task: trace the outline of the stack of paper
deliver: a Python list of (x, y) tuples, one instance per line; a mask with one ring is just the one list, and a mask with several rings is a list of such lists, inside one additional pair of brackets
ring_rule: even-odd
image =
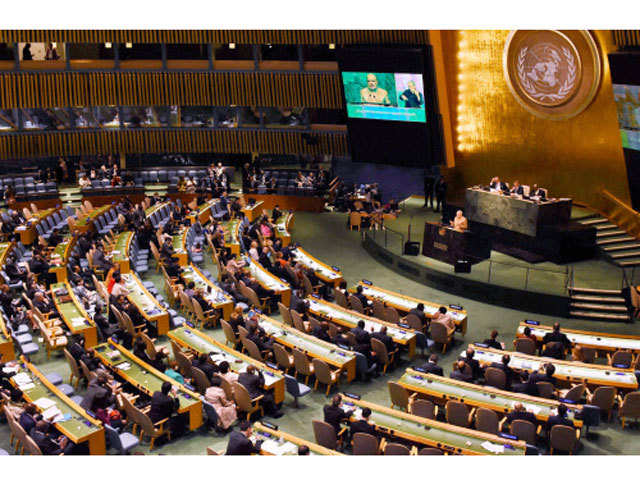
[(18, 386), (21, 386), (25, 384), (32, 383), (31, 377), (27, 374), (23, 372), (21, 372), (12, 377), (15, 382), (16, 382)]
[(120, 364), (115, 367), (121, 370), (125, 371), (131, 368), (131, 366), (128, 362), (124, 362)]
[(495, 454), (499, 454), (504, 453), (504, 445), (501, 445), (495, 444), (489, 441), (484, 441), (481, 445), (483, 448)]
[(42, 412), (42, 415), (44, 419), (51, 422), (55, 422), (59, 420), (59, 419), (63, 417), (62, 413), (57, 406), (53, 406)]
[(82, 317), (73, 317), (71, 320), (72, 326), (76, 327), (84, 325), (84, 318)]

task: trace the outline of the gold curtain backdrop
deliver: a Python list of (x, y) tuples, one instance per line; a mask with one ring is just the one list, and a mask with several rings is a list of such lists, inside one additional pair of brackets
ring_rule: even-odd
[(404, 44), (424, 45), (428, 42), (428, 32), (424, 30), (5, 30), (0, 32), (0, 42), (49, 42), (47, 41), (82, 43), (122, 42), (143, 43), (206, 43), (271, 44)]
[[(210, 152), (248, 154), (254, 152), (278, 154), (294, 154), (298, 153), (319, 154), (332, 153), (339, 156), (348, 155), (347, 135), (340, 132), (332, 132), (233, 130), (203, 130), (189, 131), (167, 130), (154, 131), (144, 130), (110, 130), (86, 132), (47, 132), (0, 136), (0, 159), (27, 157), (46, 157), (62, 155), (90, 155), (102, 153), (121, 153), (125, 154), (142, 153), (187, 152), (205, 153)], [(310, 146), (306, 140), (310, 134), (317, 139), (317, 144)]]
[(460, 191), (466, 186), (487, 183), (495, 174), (511, 183), (516, 179), (525, 184), (536, 183), (549, 189), (551, 196), (568, 197), (597, 207), (602, 205), (601, 189), (605, 188), (625, 202), (629, 201), (628, 185), (607, 58), (607, 54), (615, 49), (610, 31), (594, 31), (603, 60), (603, 73), (601, 85), (593, 101), (587, 109), (575, 117), (562, 121), (539, 118), (525, 110), (516, 100), (509, 89), (504, 76), (502, 58), (508, 31), (446, 31), (443, 45), (452, 114), (452, 128), (454, 133), (455, 168), (451, 173), (452, 185)]
[(191, 72), (93, 72), (87, 73), (63, 72), (59, 73), (10, 73), (0, 74), (0, 108), (48, 108), (74, 106), (130, 105), (134, 106), (157, 105), (185, 105), (295, 107), (342, 109), (343, 105), (339, 75), (325, 73), (296, 73), (254, 72), (240, 73), (218, 72), (195, 73)]

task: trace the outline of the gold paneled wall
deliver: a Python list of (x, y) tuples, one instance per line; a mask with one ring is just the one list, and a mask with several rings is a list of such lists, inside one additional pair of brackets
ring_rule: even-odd
[(502, 59), (508, 31), (447, 31), (444, 46), (455, 142), (455, 169), (452, 173), (453, 185), (458, 189), (478, 183), (486, 184), (495, 174), (511, 183), (517, 178), (524, 184), (537, 183), (549, 189), (552, 196), (569, 196), (597, 207), (601, 201), (599, 191), (605, 187), (616, 196), (627, 202), (629, 198), (627, 179), (607, 59), (606, 54), (615, 49), (610, 31), (595, 32), (603, 60), (603, 75), (601, 85), (591, 105), (579, 115), (568, 120), (549, 120), (536, 117), (520, 106), (511, 93), (504, 78)]
[(303, 136), (308, 132), (301, 131), (245, 130), (230, 130), (163, 131), (143, 130), (109, 130), (94, 132), (58, 132), (0, 136), (0, 159), (27, 157), (45, 157), (61, 155), (88, 155), (117, 152), (127, 154), (140, 153), (191, 152), (243, 153), (264, 152), (279, 154), (294, 154), (298, 153), (321, 154), (329, 152), (342, 156), (348, 154), (347, 134), (334, 132), (313, 132), (312, 135), (319, 141), (314, 145), (309, 145)]
[(188, 72), (160, 72), (84, 73), (66, 72), (62, 73), (8, 73), (0, 75), (0, 108), (46, 108), (76, 106), (127, 105), (211, 105), (272, 106), (341, 109), (343, 104), (338, 75), (322, 73), (298, 73), (252, 72), (243, 73), (223, 72), (194, 73)]

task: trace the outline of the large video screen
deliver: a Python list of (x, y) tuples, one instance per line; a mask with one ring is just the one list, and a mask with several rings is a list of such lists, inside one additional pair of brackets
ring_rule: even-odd
[(342, 71), (342, 78), (346, 102), (348, 118), (397, 121), (426, 123), (426, 116), (423, 77), (421, 73), (395, 73)]
[(640, 86), (636, 85), (614, 84), (613, 87), (619, 125), (622, 141), (623, 148), (627, 149), (640, 150)]

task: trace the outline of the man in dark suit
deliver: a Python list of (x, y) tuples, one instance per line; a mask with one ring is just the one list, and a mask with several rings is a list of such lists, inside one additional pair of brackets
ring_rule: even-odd
[(512, 411), (506, 415), (507, 421), (510, 425), (514, 420), (525, 420), (530, 422), (536, 425), (536, 417), (532, 412), (528, 412), (523, 405), (519, 402), (515, 403)]
[(557, 321), (553, 326), (553, 331), (545, 334), (543, 338), (542, 343), (545, 345), (549, 343), (556, 342), (561, 343), (565, 350), (569, 350), (571, 347), (571, 342), (565, 334), (560, 331), (560, 325)]
[(556, 384), (556, 380), (553, 376), (555, 372), (555, 367), (552, 363), (542, 364), (539, 371), (530, 374), (526, 386), (526, 392), (530, 395), (538, 395), (537, 382), (548, 382), (555, 386)]
[(573, 422), (567, 418), (567, 406), (561, 403), (557, 409), (557, 415), (553, 415), (549, 416), (546, 424), (546, 428), (549, 434), (553, 426), (558, 425), (564, 425), (572, 427), (575, 427)]
[(96, 249), (93, 255), (92, 261), (95, 268), (102, 270), (106, 272), (114, 266), (110, 261), (106, 259), (104, 252), (103, 247), (101, 243), (96, 245)]
[(482, 369), (479, 362), (474, 358), (475, 352), (472, 347), (468, 347), (466, 351), (466, 356), (461, 360), (471, 368), (472, 373), (472, 377), (475, 381), (483, 375)]
[(368, 300), (364, 294), (363, 293), (363, 287), (360, 285), (358, 285), (356, 291), (353, 295), (359, 299), (363, 307), (366, 308), (368, 304)]
[(538, 197), (542, 200), (546, 200), (546, 193), (543, 189), (539, 188), (537, 184), (534, 184), (532, 189), (530, 193), (530, 196), (534, 196)]
[(428, 373), (436, 375), (443, 376), (443, 371), (442, 367), (438, 365), (438, 356), (435, 354), (431, 354), (427, 362), (420, 367)]
[(229, 441), (225, 455), (248, 455), (260, 453), (262, 441), (258, 441), (255, 445), (249, 439), (252, 434), (252, 430), (251, 423), (247, 421), (242, 421), (239, 426), (239, 431), (232, 431), (230, 435)]
[(456, 362), (454, 366), (454, 371), (450, 374), (450, 378), (462, 381), (467, 382), (473, 383), (473, 376), (469, 374), (464, 373), (465, 365), (465, 361), (461, 360)]
[(218, 372), (218, 369), (215, 365), (208, 361), (208, 355), (203, 353), (196, 358), (192, 361), (192, 366), (198, 368), (203, 371), (209, 380)]
[(352, 438), (357, 433), (366, 433), (371, 435), (376, 436), (376, 432), (375, 427), (369, 419), (372, 412), (371, 409), (365, 407), (362, 411), (362, 419), (356, 421), (351, 423), (350, 428), (350, 433)]
[(502, 370), (505, 374), (506, 382), (505, 386), (507, 390), (510, 390), (514, 380), (518, 380), (519, 378), (516, 372), (509, 366), (510, 360), (510, 355), (506, 354), (502, 357), (502, 362), (493, 362), (490, 366), (497, 369)]
[(508, 185), (502, 182), (501, 182), (499, 177), (494, 177), (489, 185), (490, 189), (495, 190), (507, 191), (509, 190)]
[(261, 372), (252, 365), (249, 365), (245, 372), (239, 374), (238, 383), (245, 387), (252, 399), (261, 395), (263, 395), (261, 402), (264, 407), (267, 414), (274, 418), (280, 418), (283, 414), (279, 409), (274, 399), (272, 392), (264, 390), (264, 378)]
[(356, 343), (364, 345), (370, 345), (370, 335), (365, 329), (365, 324), (363, 320), (359, 320), (356, 327), (352, 328), (351, 332), (355, 335)]
[(410, 310), (408, 313), (414, 315), (419, 318), (424, 326), (427, 322), (427, 318), (424, 312), (424, 304), (422, 303), (418, 303), (416, 307)]
[(312, 330), (312, 335), (321, 340), (332, 343), (332, 341), (329, 335), (329, 326), (327, 322), (323, 321), (317, 326)]
[(353, 413), (353, 409), (346, 412), (341, 408), (341, 396), (337, 394), (332, 397), (332, 404), (323, 406), (324, 418), (324, 422), (332, 425), (337, 436), (340, 431), (342, 422), (349, 419)]
[(303, 300), (304, 296), (304, 291), (300, 289), (293, 291), (291, 296), (290, 303), (290, 309), (302, 314), (306, 313), (308, 308), (307, 303)]
[(279, 206), (277, 205), (276, 204), (272, 211), (272, 220), (274, 224), (277, 223), (278, 219), (282, 216), (282, 212), (279, 210)]
[(151, 403), (151, 407), (149, 412), (149, 416), (152, 422), (155, 423), (170, 417), (179, 409), (179, 399), (174, 395), (170, 393), (172, 388), (171, 382), (162, 382), (161, 391), (153, 393)]
[(43, 455), (52, 455), (69, 454), (76, 447), (67, 437), (63, 436), (55, 437), (49, 434), (50, 427), (50, 423), (41, 419), (36, 424), (35, 428), (32, 432), (31, 437), (40, 449)]
[(435, 179), (433, 175), (424, 175), (424, 187), (425, 203), (423, 208), (427, 208), (429, 203), (431, 208), (433, 208), (434, 198), (434, 193)]
[(519, 180), (515, 180), (513, 186), (510, 191), (511, 194), (522, 195), (524, 194), (524, 190), (522, 184), (521, 186)]
[(113, 390), (107, 385), (108, 378), (103, 372), (99, 372), (96, 379), (89, 383), (87, 389), (80, 406), (86, 410), (96, 411), (98, 409), (104, 409), (115, 403), (115, 398), (113, 394)]
[(486, 344), (488, 347), (500, 350), (504, 349), (503, 348), (501, 343), (497, 341), (497, 338), (499, 334), (497, 330), (493, 330), (491, 333), (490, 338), (484, 340), (482, 343)]
[(382, 326), (380, 330), (371, 334), (371, 337), (376, 339), (382, 342), (385, 346), (389, 354), (392, 354), (396, 349), (392, 337), (387, 334), (387, 326)]

